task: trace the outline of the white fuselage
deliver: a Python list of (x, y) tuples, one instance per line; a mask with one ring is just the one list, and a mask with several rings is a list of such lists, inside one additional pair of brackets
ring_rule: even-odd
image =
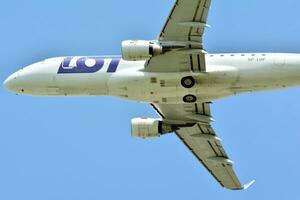
[[(107, 95), (119, 97), (130, 100), (151, 103), (183, 103), (182, 97), (188, 94), (196, 95), (199, 102), (208, 102), (217, 99), (241, 93), (272, 90), (296, 86), (300, 85), (300, 54), (210, 54), (206, 55), (206, 73), (180, 72), (171, 72), (167, 73), (157, 72), (148, 72), (145, 69), (145, 61), (127, 61), (123, 60), (119, 57), (63, 57), (47, 59), (24, 68), (10, 76), (4, 83), (6, 88), (19, 94), (54, 96), (90, 96)], [(193, 76), (196, 81), (196, 85), (190, 89), (184, 88), (181, 84), (181, 79), (187, 76)]]

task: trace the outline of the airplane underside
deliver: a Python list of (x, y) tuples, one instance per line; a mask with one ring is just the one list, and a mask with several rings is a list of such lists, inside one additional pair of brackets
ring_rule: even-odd
[(142, 138), (156, 138), (168, 133), (175, 133), (182, 142), (217, 181), (222, 187), (232, 190), (247, 189), (254, 181), (242, 186), (234, 170), (233, 165), (212, 125), (213, 120), (209, 102), (237, 94), (288, 88), (300, 85), (300, 54), (249, 53), (231, 54), (208, 54), (205, 50), (203, 44), (203, 37), (207, 22), (211, 0), (176, 0), (171, 12), (157, 40), (130, 40), (122, 42), (122, 56), (72, 56), (47, 59), (24, 68), (11, 75), (4, 83), (6, 89), (18, 94), (38, 96), (111, 96), (138, 102), (150, 103), (161, 119), (139, 118), (133, 119), (131, 123), (133, 137)]

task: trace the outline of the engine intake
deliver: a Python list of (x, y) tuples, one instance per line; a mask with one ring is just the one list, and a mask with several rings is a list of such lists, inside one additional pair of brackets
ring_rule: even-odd
[(162, 121), (157, 119), (145, 118), (136, 118), (131, 121), (132, 136), (138, 138), (144, 138), (142, 139), (149, 138), (155, 138), (159, 137), (164, 134), (171, 133), (177, 129), (174, 126), (167, 124)]
[(128, 40), (122, 42), (122, 57), (124, 60), (131, 61), (136, 61), (147, 60), (155, 56), (159, 55), (163, 53), (163, 48), (159, 43), (151, 41), (137, 40)]

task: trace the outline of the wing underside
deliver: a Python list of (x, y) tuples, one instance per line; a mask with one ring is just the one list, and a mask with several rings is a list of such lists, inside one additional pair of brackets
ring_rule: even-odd
[(188, 71), (199, 72), (206, 72), (205, 63), (205, 51), (203, 48), (203, 44), (202, 40), (204, 31), (207, 26), (207, 21), (208, 13), (211, 2), (211, 0), (177, 0), (174, 5), (172, 10), (159, 36), (159, 42), (167, 46), (171, 44), (176, 45), (184, 45), (184, 49), (170, 51), (162, 55), (156, 56), (149, 60), (146, 65), (146, 70), (154, 72), (184, 72)]
[(207, 19), (210, 6), (212, 0), (176, 0), (176, 1), (166, 22), (159, 36), (159, 40), (164, 41), (198, 41), (196, 42), (202, 41), (203, 32), (207, 26)]
[(158, 104), (152, 105), (161, 116), (168, 122), (175, 122), (181, 124), (177, 127), (181, 127), (176, 132), (177, 136), (212, 175), (222, 186), (228, 189), (235, 190), (244, 189), (237, 177), (233, 169), (233, 162), (229, 158), (222, 145), (221, 141), (216, 134), (210, 123), (211, 119), (210, 108), (209, 103), (204, 103), (202, 104), (196, 104), (168, 105)]

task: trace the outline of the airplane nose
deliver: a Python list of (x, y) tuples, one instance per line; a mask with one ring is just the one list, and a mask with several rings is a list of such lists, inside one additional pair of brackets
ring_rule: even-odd
[(9, 79), (7, 78), (3, 83), (4, 88), (7, 90), (8, 90), (8, 89), (9, 85), (8, 87), (9, 83)]
[(4, 88), (9, 91), (14, 91), (14, 83), (13, 83), (16, 78), (17, 78), (16, 74), (12, 74), (14, 75), (9, 76), (3, 83)]

